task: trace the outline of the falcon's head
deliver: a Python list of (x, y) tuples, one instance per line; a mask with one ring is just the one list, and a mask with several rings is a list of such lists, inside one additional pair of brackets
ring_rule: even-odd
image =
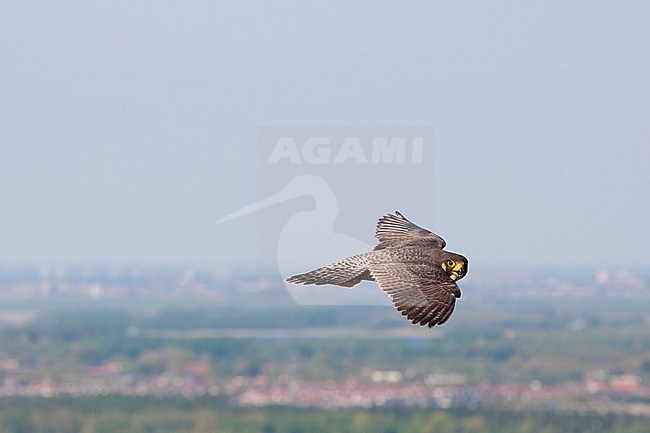
[(457, 281), (461, 279), (466, 275), (468, 268), (468, 263), (467, 259), (463, 256), (455, 253), (443, 252), (445, 253), (442, 257), (441, 265), (443, 269), (449, 276), (453, 281)]

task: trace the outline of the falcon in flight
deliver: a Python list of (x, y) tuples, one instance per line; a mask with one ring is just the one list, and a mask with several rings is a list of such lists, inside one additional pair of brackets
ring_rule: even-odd
[(379, 242), (373, 251), (353, 256), (306, 273), (293, 276), (287, 279), (287, 283), (309, 285), (336, 285), (346, 287), (352, 287), (363, 280), (376, 281), (384, 292), (389, 295), (397, 310), (414, 324), (431, 327), (445, 323), (449, 318), (454, 310), (456, 298), (460, 298), (461, 292), (456, 283), (466, 275), (469, 263), (464, 256), (443, 250), (447, 244), (443, 238), (413, 223), (397, 211), (379, 219), (375, 235)]

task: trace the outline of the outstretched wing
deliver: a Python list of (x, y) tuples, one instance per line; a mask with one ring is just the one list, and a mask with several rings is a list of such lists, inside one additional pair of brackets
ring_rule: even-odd
[(415, 241), (429, 244), (434, 248), (442, 250), (447, 245), (444, 239), (428, 230), (418, 226), (407, 219), (397, 210), (394, 215), (390, 214), (380, 218), (376, 228), (375, 236), (380, 242), (375, 249), (380, 249), (405, 243), (411, 243)]
[(371, 274), (382, 290), (390, 296), (397, 310), (415, 324), (432, 326), (444, 324), (454, 311), (456, 299), (460, 297), (461, 293), (457, 285), (447, 275), (443, 270), (424, 264), (390, 263), (382, 263), (369, 266)]

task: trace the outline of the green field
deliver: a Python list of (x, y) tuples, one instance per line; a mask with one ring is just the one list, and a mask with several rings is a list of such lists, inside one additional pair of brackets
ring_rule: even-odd
[[(650, 302), (619, 303), (615, 309), (602, 305), (589, 308), (582, 303), (572, 310), (565, 305), (558, 309), (551, 303), (514, 303), (505, 306), (471, 305), (458, 311), (448, 325), (435, 330), (413, 327), (387, 307), (318, 307), (288, 306), (259, 309), (199, 305), (195, 302), (146, 304), (145, 308), (127, 301), (76, 302), (4, 305), (2, 315), (22, 313), (34, 318), (21, 325), (7, 325), (0, 329), (0, 358), (18, 358), (34, 374), (48, 373), (51, 379), (67, 379), (84, 373), (88, 366), (119, 360), (132, 369), (144, 368), (143, 353), (164, 348), (189, 359), (209, 360), (214, 377), (250, 376), (260, 374), (281, 375), (297, 369), (303, 378), (317, 380), (357, 376), (361, 367), (388, 370), (414, 370), (415, 376), (439, 369), (466, 374), (470, 382), (514, 380), (522, 381), (539, 380), (546, 383), (581, 379), (588, 369), (603, 369), (613, 372), (639, 375), (647, 380), (650, 373), (650, 336), (644, 313), (650, 310)], [(300, 333), (319, 330), (323, 338), (306, 338)], [(406, 337), (390, 337), (397, 332), (407, 332)], [(272, 330), (284, 331), (276, 336)]]
[(475, 410), (458, 409), (444, 410), (408, 408), (324, 410), (272, 407), (255, 409), (230, 407), (222, 401), (213, 399), (187, 400), (116, 397), (77, 399), (64, 398), (52, 399), (0, 399), (0, 428), (3, 433), (108, 433), (119, 432), (142, 433), (162, 432), (189, 433), (326, 433), (330, 432), (345, 433), (451, 433), (574, 433), (597, 432), (624, 433), (647, 433), (648, 420), (641, 417), (551, 412), (547, 411)]

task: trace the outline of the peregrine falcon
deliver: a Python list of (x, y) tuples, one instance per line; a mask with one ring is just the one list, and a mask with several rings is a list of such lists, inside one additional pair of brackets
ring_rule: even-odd
[(432, 232), (418, 226), (397, 211), (379, 219), (375, 235), (379, 242), (373, 251), (353, 256), (306, 273), (293, 276), (287, 279), (287, 283), (309, 285), (336, 285), (346, 287), (352, 287), (363, 280), (376, 281), (384, 292), (389, 295), (397, 310), (414, 324), (431, 327), (445, 323), (449, 318), (454, 310), (456, 298), (460, 298), (461, 292), (456, 283), (466, 275), (468, 268), (468, 261), (464, 256), (443, 250), (447, 244), (443, 238)]

